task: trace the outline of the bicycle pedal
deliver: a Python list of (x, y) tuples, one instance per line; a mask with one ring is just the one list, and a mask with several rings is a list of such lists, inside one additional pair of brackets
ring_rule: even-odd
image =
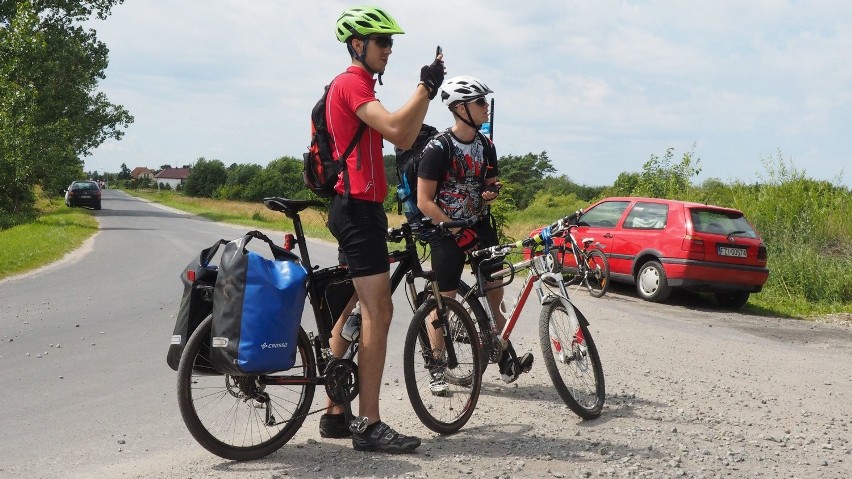
[(525, 353), (519, 360), (519, 368), (522, 373), (526, 373), (530, 371), (532, 367), (534, 360), (534, 356), (530, 353)]

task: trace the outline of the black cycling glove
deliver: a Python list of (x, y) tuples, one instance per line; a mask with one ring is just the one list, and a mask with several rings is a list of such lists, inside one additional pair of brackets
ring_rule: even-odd
[(445, 68), (442, 60), (435, 59), (435, 61), (430, 65), (423, 66), (421, 69), (420, 79), (428, 91), (428, 95), (430, 100), (436, 96), (439, 88), (443, 82), (445, 75)]

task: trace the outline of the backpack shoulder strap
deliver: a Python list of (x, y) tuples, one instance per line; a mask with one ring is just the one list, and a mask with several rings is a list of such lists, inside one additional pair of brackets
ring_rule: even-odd
[[(489, 157), (493, 154), (495, 150), (493, 144), (489, 138), (484, 135), (481, 131), (477, 130), (477, 134), (483, 144), (484, 148), (483, 156), (484, 155), (483, 160), (487, 163)], [(482, 178), (483, 184), (487, 173), (487, 168), (482, 168)]]
[[(354, 136), (347, 147), (341, 155), (333, 160), (340, 163), (340, 168), (342, 173), (344, 186), (343, 205), (345, 206), (348, 200), (350, 189), (350, 183), (348, 170), (346, 160), (348, 157), (356, 147), (368, 125), (361, 120)], [(353, 73), (347, 70), (335, 77), (332, 81), (332, 83), (341, 76), (345, 74), (351, 74)]]
[(452, 146), (453, 144), (451, 134), (449, 129), (443, 131), (436, 134), (435, 137), (442, 145), (446, 153), (445, 164), (445, 168), (449, 168), (451, 166), (452, 156)]

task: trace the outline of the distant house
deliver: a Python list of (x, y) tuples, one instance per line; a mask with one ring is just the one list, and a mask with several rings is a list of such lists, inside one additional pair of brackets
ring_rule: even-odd
[(154, 176), (154, 179), (158, 186), (161, 184), (168, 184), (173, 189), (180, 185), (180, 186), (184, 185), (186, 179), (189, 175), (191, 170), (188, 168), (167, 168)]
[(136, 167), (130, 172), (131, 179), (139, 180), (142, 179), (152, 179), (155, 173), (146, 167)]

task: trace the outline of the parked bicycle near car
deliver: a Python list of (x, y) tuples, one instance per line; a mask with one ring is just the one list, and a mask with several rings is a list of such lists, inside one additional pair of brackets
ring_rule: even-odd
[[(567, 281), (567, 285), (585, 286), (591, 296), (598, 298), (603, 296), (607, 292), (610, 281), (610, 274), (609, 261), (603, 251), (604, 245), (592, 238), (584, 238), (578, 242), (575, 237), (573, 232), (578, 226), (584, 210), (579, 210), (568, 216), (571, 222), (565, 230), (563, 234), (554, 238), (554, 246), (558, 253), (558, 258), (563, 267), (563, 274)], [(537, 233), (541, 230), (535, 230), (533, 234)]]

